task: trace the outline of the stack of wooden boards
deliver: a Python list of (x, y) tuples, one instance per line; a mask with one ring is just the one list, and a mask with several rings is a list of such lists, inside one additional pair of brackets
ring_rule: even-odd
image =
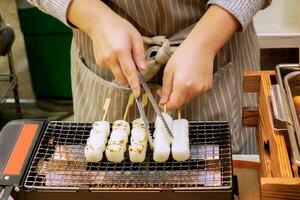
[(289, 142), (288, 134), (284, 131), (275, 130), (272, 119), (272, 112), (270, 102), (271, 85), (275, 82), (275, 71), (259, 71), (257, 72), (247, 72), (244, 76), (244, 92), (253, 92), (258, 94), (258, 100), (259, 104), (258, 107), (250, 107), (243, 108), (243, 125), (246, 127), (258, 127), (258, 143), (260, 158), (260, 169), (259, 173), (260, 177), (261, 195), (261, 199), (265, 200), (284, 199), (300, 199), (300, 180), (298, 172), (298, 168), (292, 161), (289, 146)]

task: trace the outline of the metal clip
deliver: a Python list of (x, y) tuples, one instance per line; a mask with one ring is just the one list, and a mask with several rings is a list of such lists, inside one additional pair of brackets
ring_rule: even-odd
[(293, 125), (291, 115), (287, 101), (284, 91), (282, 91), (281, 86), (280, 88), (279, 84), (276, 84), (271, 86), (271, 91), (270, 98), (272, 110), (273, 124), (274, 129), (279, 130), (286, 130), (287, 128), (287, 123), (291, 125)]

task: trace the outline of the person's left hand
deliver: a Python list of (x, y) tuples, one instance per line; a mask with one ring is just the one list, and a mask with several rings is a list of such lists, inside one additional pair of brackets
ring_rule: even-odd
[(164, 70), (163, 83), (162, 89), (157, 91), (161, 98), (159, 103), (162, 105), (166, 104), (167, 109), (178, 109), (186, 103), (193, 97), (200, 94), (205, 92), (212, 87), (213, 67), (213, 62), (215, 53), (205, 46), (199, 45), (191, 38), (187, 38), (178, 48), (173, 54), (167, 64)]

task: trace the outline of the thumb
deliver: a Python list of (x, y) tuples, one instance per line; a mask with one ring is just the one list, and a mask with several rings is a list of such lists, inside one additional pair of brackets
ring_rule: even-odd
[(162, 104), (166, 104), (168, 101), (170, 97), (173, 87), (173, 75), (174, 77), (173, 71), (167, 70), (164, 71), (163, 79), (163, 83), (161, 91), (161, 98), (159, 103)]
[(132, 37), (132, 56), (135, 63), (137, 67), (142, 68), (140, 69), (145, 69), (146, 67), (145, 56), (144, 45), (143, 40), (140, 34), (137, 34)]

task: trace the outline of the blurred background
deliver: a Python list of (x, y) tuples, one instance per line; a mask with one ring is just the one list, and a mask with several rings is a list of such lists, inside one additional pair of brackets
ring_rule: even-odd
[[(46, 118), (52, 120), (72, 120), (72, 98), (70, 80), (70, 66), (69, 51), (71, 39), (71, 31), (60, 22), (52, 17), (45, 14), (32, 7), (24, 0), (0, 0), (0, 12), (4, 20), (13, 28), (15, 35), (15, 40), (12, 46), (12, 55), (15, 70), (19, 85), (18, 89), (22, 111), (22, 117), (27, 118)], [(299, 58), (300, 32), (300, 13), (298, 9), (300, 6), (300, 0), (273, 0), (272, 5), (265, 10), (259, 12), (256, 16), (254, 20), (258, 35), (261, 49), (261, 65), (262, 69), (273, 69), (276, 64), (281, 63), (298, 63)], [(7, 95), (1, 95), (0, 125), (19, 116), (16, 112), (13, 92), (8, 92)], [(8, 56), (0, 56), (0, 73), (10, 73), (9, 68)], [(2, 93), (7, 90), (7, 80), (1, 80), (0, 87)]]

